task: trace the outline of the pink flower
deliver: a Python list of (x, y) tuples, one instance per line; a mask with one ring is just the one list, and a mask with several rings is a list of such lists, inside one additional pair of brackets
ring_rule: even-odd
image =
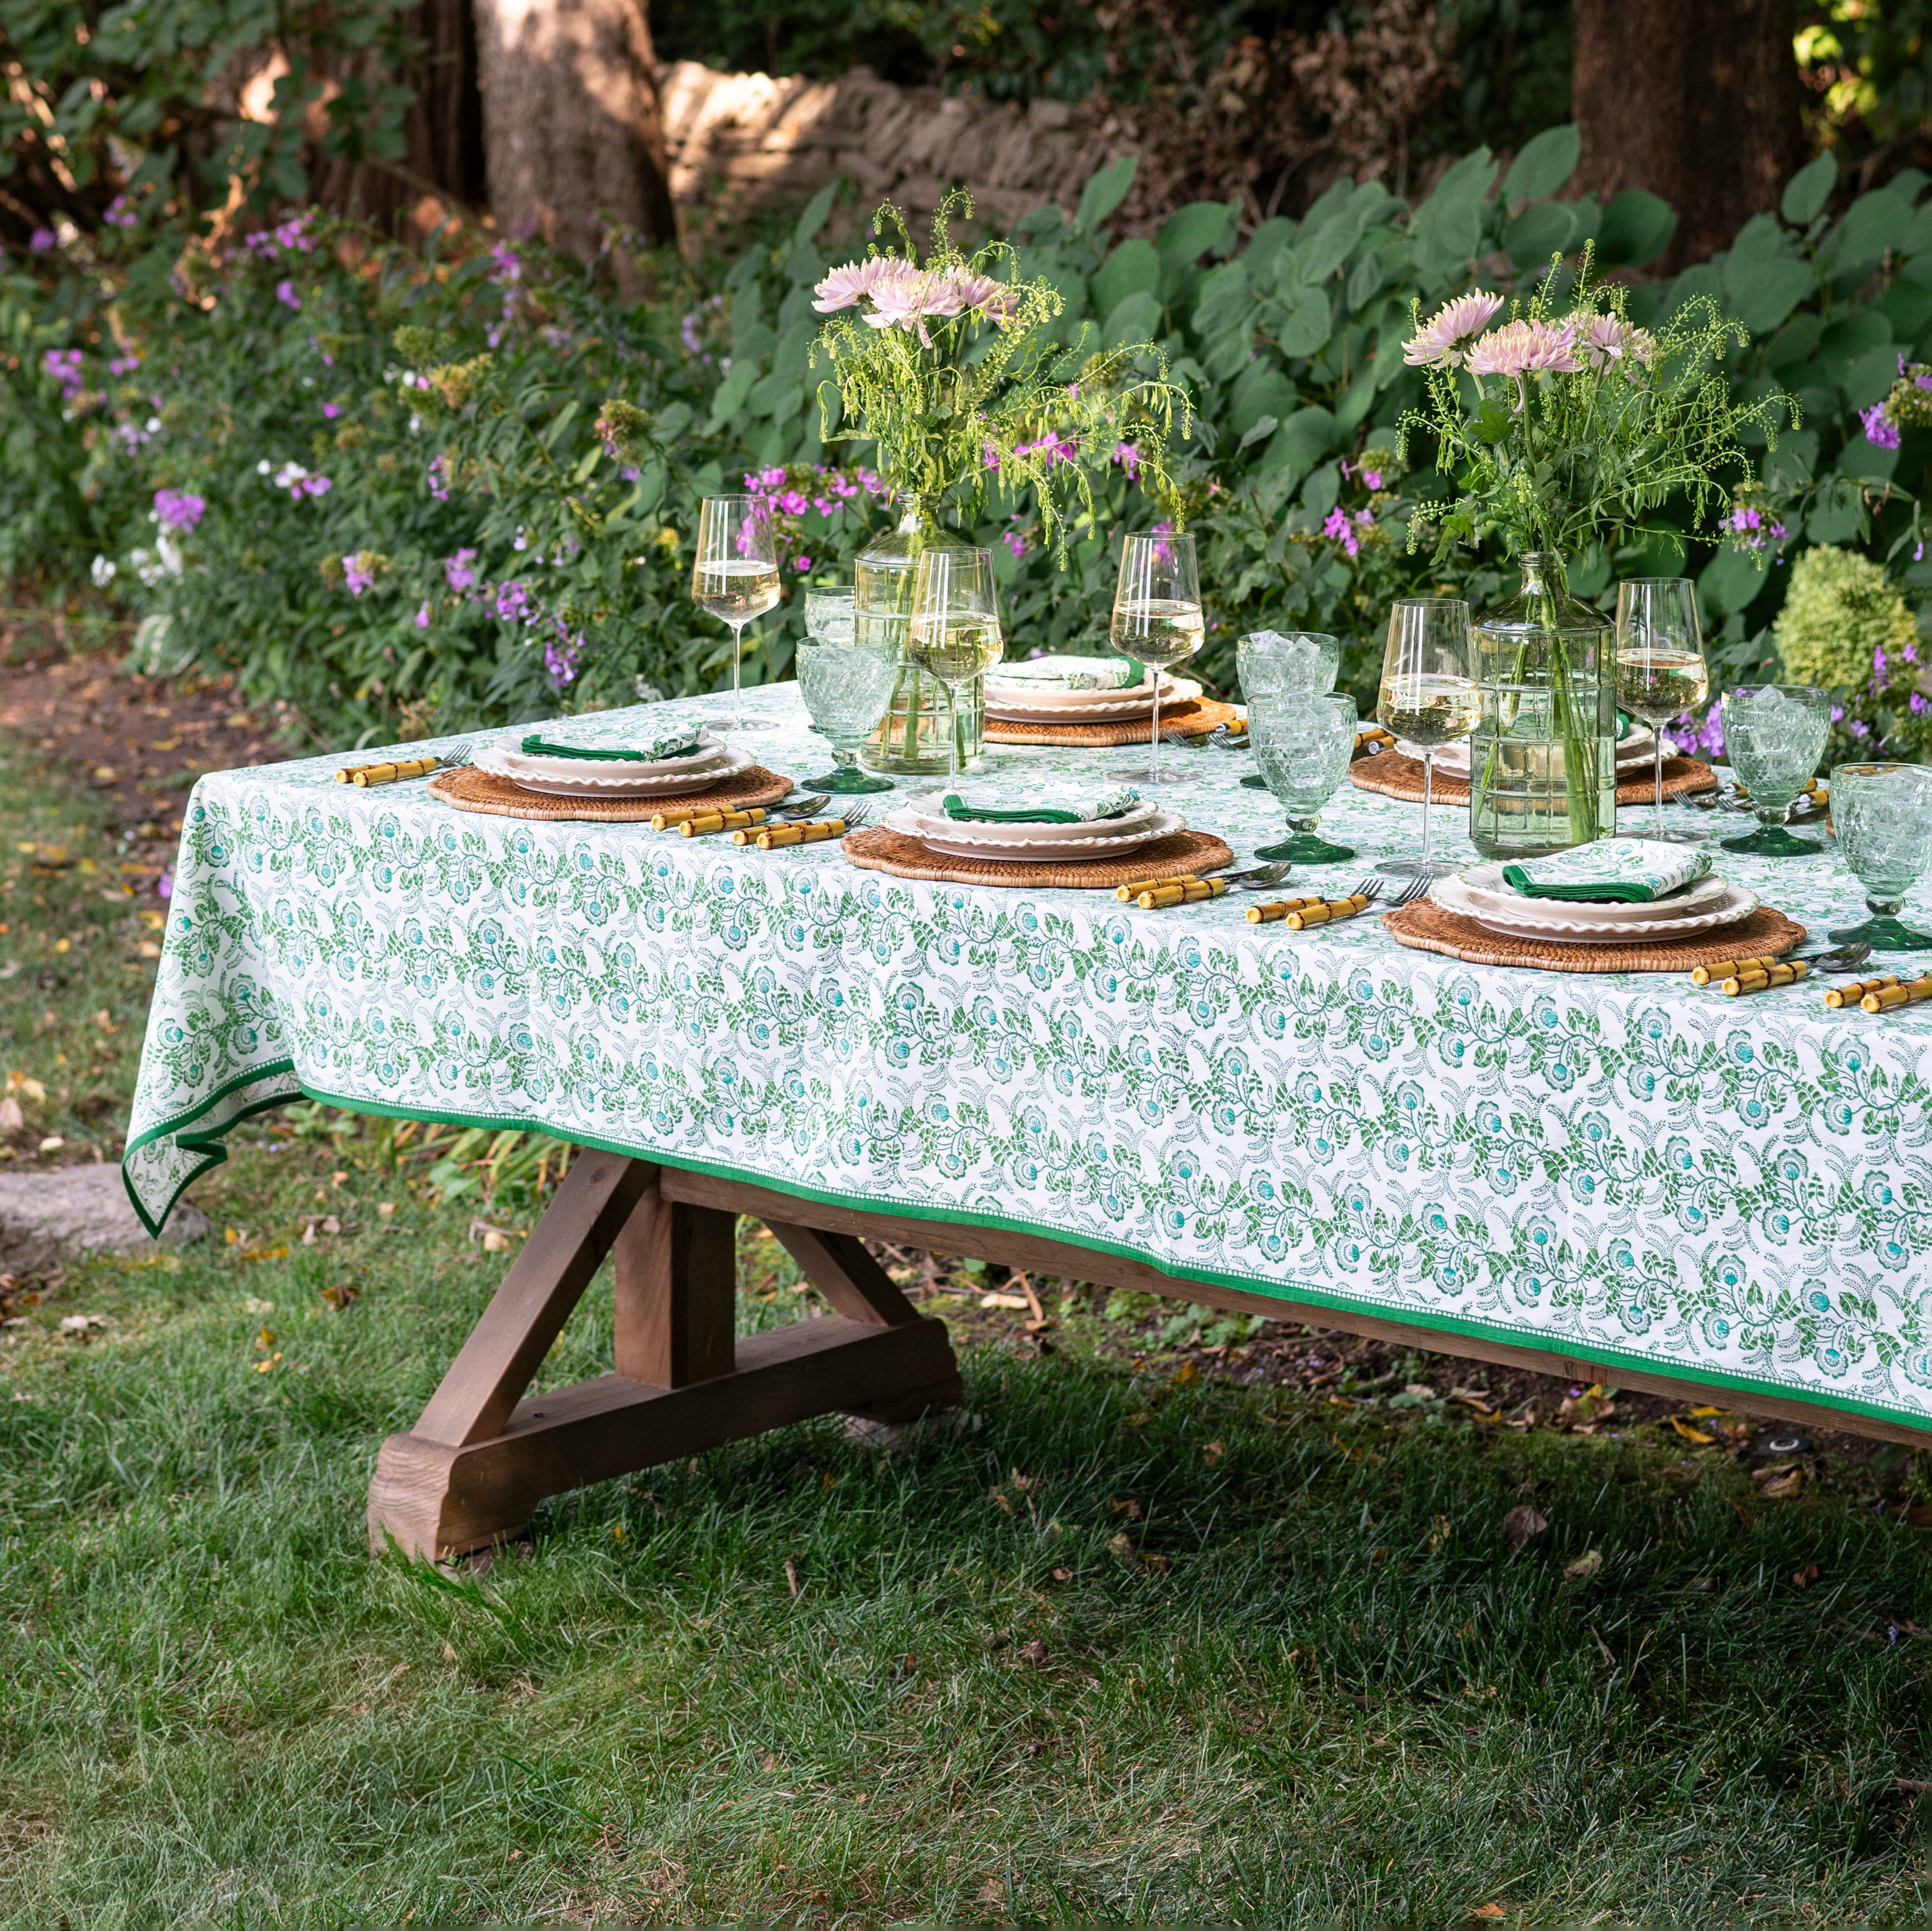
[(794, 565), (795, 571), (802, 574), (808, 573), (813, 566), (812, 559), (809, 556), (801, 554), (794, 559)]
[(789, 489), (776, 498), (777, 508), (785, 514), (802, 515), (808, 506), (808, 500), (802, 493), (796, 489)]
[(1009, 531), (1004, 533), (1001, 539), (1006, 545), (1013, 557), (1017, 559), (1024, 556), (1026, 547), (1025, 538), (1017, 531)]
[(277, 285), (274, 292), (278, 300), (292, 310), (300, 311), (302, 304), (291, 280), (285, 278)]
[(346, 586), (352, 595), (358, 596), (373, 586), (375, 577), (360, 554), (343, 556), (342, 559)]
[(322, 412), (326, 419), (332, 420), (343, 414), (342, 406), (332, 402), (324, 403)]
[(1454, 298), (1439, 310), (1404, 347), (1404, 360), (1409, 366), (1461, 366), (1470, 344), (1503, 306), (1502, 296), (1486, 292), (1473, 292)]
[(1914, 715), (1923, 714), (1928, 708), (1928, 700), (1923, 693), (1916, 690), (1910, 694), (1909, 700), (1909, 709)]
[(1505, 324), (1482, 337), (1467, 351), (1466, 365), (1472, 373), (1498, 375), (1520, 381), (1526, 375), (1539, 373), (1574, 373), (1580, 370), (1575, 347), (1566, 331), (1544, 322), (1520, 320)]
[(196, 494), (163, 488), (154, 492), (154, 506), (157, 520), (168, 529), (183, 535), (194, 529), (206, 510), (206, 499)]
[(1365, 470), (1361, 472), (1361, 480), (1366, 487), (1372, 491), (1381, 490), (1383, 480), (1382, 472), (1376, 470)]
[(1901, 440), (1900, 431), (1887, 415), (1885, 403), (1876, 403), (1860, 412), (1865, 439), (1874, 447), (1891, 449), (1899, 448)]
[(32, 232), (28, 244), (31, 251), (38, 254), (52, 251), (58, 244), (58, 237), (53, 230), (46, 226), (38, 226)]
[(1577, 318), (1573, 318), (1572, 341), (1578, 353), (1589, 367), (1600, 369), (1624, 358), (1628, 349), (1626, 325), (1615, 315), (1592, 315), (1577, 323)]
[(422, 601), (415, 618), (416, 628), (425, 630), (431, 625), (431, 613), (429, 601), (426, 599)]
[(319, 497), (327, 494), (333, 486), (331, 479), (323, 475), (310, 475), (302, 478), (298, 486), (301, 492), (313, 497)]
[(1122, 442), (1117, 445), (1113, 452), (1113, 460), (1124, 469), (1128, 480), (1131, 481), (1137, 479), (1142, 458), (1137, 445), (1130, 442)]
[(446, 583), (452, 591), (460, 594), (472, 589), (476, 584), (477, 577), (473, 567), (478, 552), (474, 548), (462, 548), (452, 557), (444, 560), (443, 567)]
[(903, 270), (904, 264), (890, 256), (876, 256), (833, 268), (817, 286), (813, 307), (820, 313), (831, 313), (856, 305), (861, 298), (868, 295), (881, 277), (896, 270)]
[(1020, 304), (1018, 292), (990, 277), (962, 270), (955, 270), (950, 278), (964, 308), (973, 309), (1000, 326), (1007, 325), (1016, 318)]

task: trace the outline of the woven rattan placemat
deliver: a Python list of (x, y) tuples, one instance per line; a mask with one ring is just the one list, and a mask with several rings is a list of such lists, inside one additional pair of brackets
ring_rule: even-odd
[(1124, 856), (1063, 862), (1006, 862), (957, 859), (934, 853), (916, 838), (878, 826), (850, 832), (841, 841), (844, 856), (855, 866), (908, 878), (1004, 887), (1109, 889), (1130, 881), (1170, 874), (1204, 874), (1230, 864), (1233, 851), (1223, 841), (1207, 832), (1182, 830), (1143, 846)]
[[(1357, 759), (1349, 768), (1350, 781), (1358, 788), (1402, 800), (1421, 802), (1425, 793), (1423, 763), (1400, 752), (1386, 751), (1377, 755)], [(1664, 762), (1665, 801), (1715, 790), (1718, 783), (1711, 767), (1699, 760), (1672, 757)], [(1653, 769), (1647, 766), (1619, 781), (1616, 796), (1619, 805), (1636, 805), (1652, 803), (1656, 795)], [(1438, 769), (1433, 781), (1433, 799), (1438, 803), (1468, 803), (1471, 793), (1468, 780)]]
[(554, 796), (524, 790), (506, 778), (467, 766), (437, 774), (428, 787), (431, 793), (460, 811), (528, 819), (603, 822), (646, 822), (658, 812), (702, 805), (743, 809), (776, 804), (793, 789), (790, 779), (754, 765), (740, 770), (709, 789), (644, 799), (594, 799)]
[(1681, 971), (1730, 958), (1782, 955), (1802, 943), (1807, 930), (1774, 908), (1761, 906), (1743, 920), (1708, 933), (1648, 944), (1580, 945), (1520, 939), (1495, 932), (1466, 916), (1449, 912), (1430, 899), (1422, 899), (1388, 911), (1382, 919), (1384, 928), (1403, 946), (1442, 953), (1472, 964), (1576, 973)]
[[(1110, 747), (1153, 742), (1151, 718), (1128, 719), (1108, 723), (1065, 725), (1024, 723), (988, 717), (983, 725), (986, 740), (1005, 743)], [(1203, 697), (1162, 704), (1160, 720), (1163, 733), (1170, 729), (1188, 737), (1204, 735), (1221, 724), (1234, 725), (1241, 713), (1233, 706)]]

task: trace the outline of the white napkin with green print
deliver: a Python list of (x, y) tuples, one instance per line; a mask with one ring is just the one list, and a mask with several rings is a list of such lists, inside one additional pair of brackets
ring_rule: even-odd
[(1506, 864), (1502, 875), (1507, 883), (1526, 898), (1585, 903), (1648, 903), (1668, 896), (1708, 873), (1712, 861), (1706, 850), (1658, 841), (1626, 838), (1597, 841), (1540, 859)]

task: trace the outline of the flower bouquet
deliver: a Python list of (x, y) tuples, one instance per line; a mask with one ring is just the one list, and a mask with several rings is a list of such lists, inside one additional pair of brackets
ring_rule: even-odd
[(1424, 503), (1411, 527), (1412, 547), (1432, 528), (1438, 560), (1455, 544), (1499, 535), (1525, 569), (1520, 596), (1476, 624), (1484, 710), (1472, 746), (1472, 838), (1486, 856), (1519, 856), (1589, 841), (1614, 828), (1616, 712), (1613, 643), (1606, 621), (1566, 595), (1564, 562), (1590, 545), (1611, 547), (1649, 526), (1646, 520), (1678, 496), (1688, 502), (1694, 534), (1730, 500), (1727, 479), (1748, 462), (1740, 433), (1753, 426), (1774, 446), (1781, 418), (1797, 421), (1796, 406), (1777, 391), (1742, 404), (1732, 401), (1722, 361), (1749, 336), (1706, 297), (1693, 298), (1654, 334), (1628, 321), (1624, 291), (1592, 283), (1589, 250), (1572, 285), (1559, 259), (1504, 320), (1502, 295), (1476, 292), (1454, 299), (1418, 328), (1404, 350), (1408, 364), (1428, 370), (1426, 406), (1404, 416), (1402, 434), (1420, 431), (1435, 441), (1437, 468), (1456, 478), (1456, 499)]
[[(900, 507), (898, 524), (856, 560), (855, 621), (901, 652), (909, 628), (912, 576), (920, 551), (942, 540), (940, 517), (949, 507), (969, 525), (992, 490), (1010, 496), (1034, 490), (1043, 530), (1064, 553), (1069, 518), (1094, 508), (1090, 473), (1105, 468), (1132, 430), (1157, 427), (1136, 451), (1144, 487), (1160, 496), (1172, 493), (1162, 452), (1177, 407), (1186, 416), (1186, 394), (1168, 379), (1165, 355), (1144, 342), (1100, 349), (1087, 324), (1070, 345), (1059, 338), (1064, 299), (1050, 281), (1017, 278), (1017, 258), (1004, 243), (988, 243), (968, 258), (951, 241), (951, 222), (970, 214), (970, 199), (955, 190), (934, 216), (932, 246), (922, 261), (899, 212), (887, 204), (874, 220), (874, 234), (896, 231), (899, 246), (833, 268), (817, 286), (815, 307), (828, 316), (814, 350), (814, 364), (828, 369), (818, 389), (825, 442), (872, 440), (877, 468)], [(917, 668), (905, 664), (870, 761), (884, 769), (910, 772), (947, 769), (946, 712), (938, 685)], [(977, 751), (977, 703), (961, 707), (962, 757)]]

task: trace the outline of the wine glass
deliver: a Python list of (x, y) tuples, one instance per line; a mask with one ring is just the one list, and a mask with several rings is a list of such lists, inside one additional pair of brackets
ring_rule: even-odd
[(1882, 952), (1932, 949), (1932, 934), (1906, 926), (1898, 918), (1906, 892), (1932, 862), (1932, 769), (1916, 765), (1872, 762), (1834, 766), (1829, 781), (1831, 819), (1846, 865), (1865, 889), (1870, 919), (1858, 926), (1831, 932), (1833, 944), (1863, 942)]
[(734, 636), (733, 716), (706, 720), (708, 727), (742, 733), (747, 729), (742, 707), (742, 631), (749, 622), (775, 607), (779, 599), (779, 580), (770, 519), (764, 505), (747, 495), (731, 495), (702, 499), (692, 574), (692, 596), (698, 609), (730, 625)]
[[(1258, 697), (1272, 691), (1300, 691), (1317, 694), (1332, 692), (1338, 672), (1341, 646), (1340, 638), (1328, 634), (1267, 631), (1245, 634), (1237, 640), (1237, 674), (1244, 700), (1251, 705)], [(1240, 783), (1247, 788), (1268, 789), (1267, 777), (1258, 772), (1244, 776)]]
[(958, 691), (1000, 658), (1004, 649), (991, 550), (985, 548), (947, 547), (922, 551), (915, 570), (906, 660), (934, 677), (947, 691), (951, 779), (956, 783), (959, 775)]
[(1341, 784), (1352, 757), (1358, 725), (1355, 700), (1348, 694), (1262, 689), (1249, 697), (1249, 733), (1264, 781), (1284, 808), (1292, 836), (1284, 842), (1256, 850), (1257, 859), (1316, 864), (1339, 862), (1355, 856), (1353, 849), (1329, 843), (1318, 835), (1318, 814)]
[(1702, 651), (1694, 585), (1687, 578), (1636, 578), (1619, 583), (1616, 616), (1617, 697), (1621, 707), (1652, 727), (1655, 793), (1652, 839), (1668, 842), (1702, 843), (1702, 832), (1666, 829), (1663, 820), (1664, 725), (1706, 699), (1710, 680)]
[(798, 648), (795, 661), (801, 694), (814, 727), (832, 744), (835, 769), (829, 774), (804, 781), (804, 788), (847, 795), (890, 791), (890, 781), (866, 774), (858, 767), (858, 751), (886, 712), (899, 668), (897, 649), (881, 648), (872, 625), (862, 640), (856, 625), (854, 589), (808, 589), (806, 595), (806, 637)]
[(1480, 717), (1480, 695), (1475, 676), (1472, 617), (1467, 601), (1452, 598), (1399, 598), (1392, 606), (1376, 712), (1378, 722), (1397, 737), (1423, 747), (1425, 775), (1422, 849), (1420, 855), (1384, 860), (1376, 869), (1401, 876), (1436, 878), (1454, 868), (1430, 857), (1430, 815), (1432, 801), (1432, 755), (1436, 746), (1469, 737)]
[(1155, 787), (1193, 782), (1193, 772), (1162, 773), (1160, 769), (1160, 688), (1161, 672), (1194, 655), (1205, 635), (1195, 543), (1192, 535), (1158, 531), (1127, 535), (1124, 541), (1110, 628), (1110, 640), (1114, 651), (1155, 670), (1150, 763), (1110, 772), (1110, 777)]
[(1793, 803), (1816, 772), (1829, 733), (1832, 700), (1829, 693), (1810, 686), (1735, 686), (1720, 700), (1726, 751), (1733, 772), (1747, 790), (1760, 829), (1722, 842), (1728, 850), (1774, 857), (1809, 856), (1821, 851), (1821, 844), (1797, 837), (1784, 828)]

